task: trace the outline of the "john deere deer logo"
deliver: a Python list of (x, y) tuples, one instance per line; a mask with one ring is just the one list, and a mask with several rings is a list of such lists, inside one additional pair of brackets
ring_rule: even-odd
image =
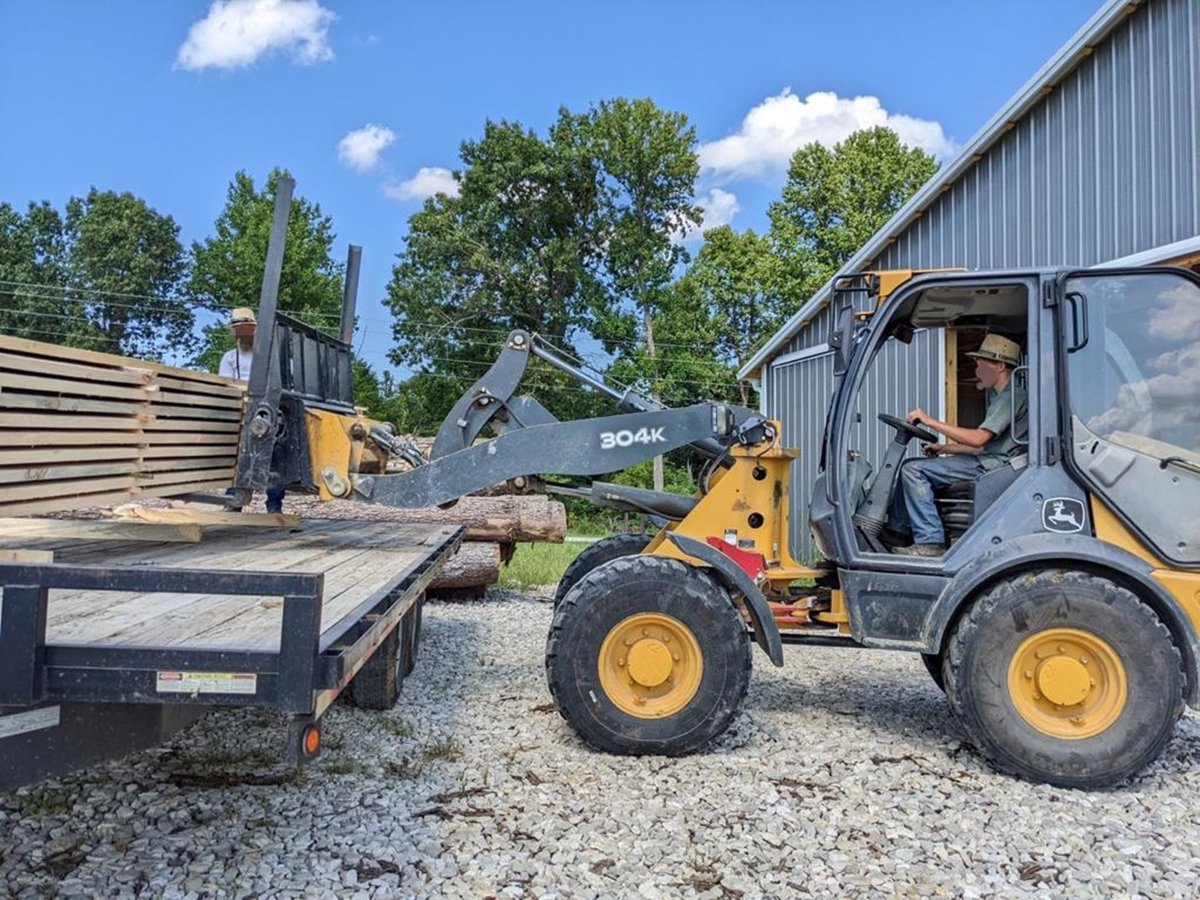
[(1085, 518), (1085, 510), (1082, 502), (1076, 499), (1059, 497), (1046, 499), (1043, 504), (1042, 515), (1043, 526), (1046, 530), (1061, 533), (1075, 533), (1083, 530)]

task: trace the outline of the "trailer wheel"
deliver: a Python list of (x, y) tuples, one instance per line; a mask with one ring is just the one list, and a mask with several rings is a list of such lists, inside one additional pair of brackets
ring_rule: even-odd
[(747, 689), (751, 664), (750, 645), (744, 623), (726, 591), (702, 570), (675, 560), (650, 555), (615, 560), (593, 571), (568, 592), (555, 613), (547, 648), (546, 664), (549, 686), (559, 711), (586, 743), (597, 750), (625, 754), (681, 755), (701, 749), (728, 728)]
[(1164, 623), (1131, 592), (1103, 578), (1076, 571), (1050, 570), (1022, 574), (997, 584), (979, 598), (958, 624), (949, 642), (945, 689), (952, 708), (977, 747), (995, 766), (1025, 778), (1066, 787), (1089, 789), (1113, 785), (1128, 779), (1159, 756), (1182, 713), (1185, 678), (1180, 653)]
[(922, 654), (921, 656), (922, 661), (929, 674), (936, 685), (941, 691), (945, 692), (945, 686), (943, 670), (943, 654)]
[(397, 626), (390, 631), (381, 644), (354, 677), (351, 683), (351, 696), (355, 705), (363, 709), (382, 710), (394, 708), (400, 694), (403, 676), (401, 671), (399, 653), (401, 628)]
[(587, 575), (599, 566), (615, 559), (636, 555), (642, 552), (651, 540), (651, 536), (643, 533), (620, 533), (600, 539), (583, 550), (566, 568), (555, 593), (554, 604), (556, 608), (569, 591)]
[(403, 631), (401, 642), (404, 649), (401, 668), (401, 675), (407, 677), (414, 669), (420, 642), (424, 598), (415, 603), (408, 613), (403, 617), (401, 627)]

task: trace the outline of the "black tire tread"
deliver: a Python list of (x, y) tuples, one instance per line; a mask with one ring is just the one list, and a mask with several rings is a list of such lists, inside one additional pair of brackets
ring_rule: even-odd
[[(564, 719), (570, 722), (561, 689), (554, 677), (564, 624), (584, 605), (600, 594), (621, 586), (644, 565), (664, 565), (677, 568), (679, 585), (690, 587), (700, 601), (721, 594), (739, 634), (746, 636), (739, 669), (734, 673), (735, 687), (733, 695), (727, 698), (735, 711), (747, 692), (752, 668), (751, 644), (740, 615), (726, 593), (703, 570), (666, 557), (640, 556), (619, 558), (592, 571), (566, 595), (556, 609), (548, 638), (545, 663), (549, 688), (557, 710)], [(695, 752), (711, 742), (728, 728), (732, 717), (700, 738), (653, 750), (657, 754), (673, 756)], [(610, 746), (596, 742), (577, 728), (576, 732), (591, 748), (606, 752), (638, 753), (643, 751)]]
[(594, 542), (581, 552), (566, 568), (559, 582), (554, 598), (555, 608), (571, 589), (588, 574), (597, 567), (613, 560), (641, 553), (653, 538), (650, 534), (633, 532), (611, 535)]
[(1100, 774), (1068, 781), (1049, 778), (1016, 759), (998, 752), (985, 753), (993, 764), (1004, 772), (1032, 781), (1046, 781), (1064, 786), (1088, 789), (1106, 787), (1125, 781), (1144, 765), (1157, 758), (1171, 737), (1184, 710), (1183, 690), (1187, 681), (1182, 655), (1170, 631), (1157, 614), (1132, 592), (1110, 580), (1082, 571), (1062, 569), (1046, 569), (1033, 572), (1025, 572), (996, 583), (977, 598), (959, 621), (948, 641), (944, 655), (945, 692), (953, 712), (977, 748), (985, 748), (987, 741), (974, 726), (963, 699), (962, 681), (965, 649), (985, 623), (1013, 593), (1027, 589), (1029, 578), (1048, 578), (1089, 586), (1101, 592), (1119, 592), (1132, 602), (1143, 628), (1171, 644), (1178, 673), (1180, 692), (1173, 705), (1173, 715), (1141, 758), (1142, 762), (1120, 777)]
[(384, 639), (380, 645), (357, 673), (351, 683), (351, 697), (355, 705), (363, 709), (386, 710), (394, 707), (400, 695), (403, 678), (399, 664), (400, 633), (402, 626), (398, 624)]

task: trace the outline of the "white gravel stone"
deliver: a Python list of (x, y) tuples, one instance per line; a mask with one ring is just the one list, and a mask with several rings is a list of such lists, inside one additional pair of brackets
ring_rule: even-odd
[[(610, 757), (587, 750), (551, 706), (542, 662), (551, 609), (546, 600), (495, 589), (486, 603), (428, 606), (420, 658), (395, 710), (378, 714), (338, 703), (325, 718), (325, 755), (297, 778), (266, 762), (282, 736), (282, 720), (256, 711), (220, 711), (159, 749), (0, 797), (0, 896), (327, 897), (766, 898), (814, 895), (889, 896), (1194, 896), (1200, 872), (1200, 721), (1189, 711), (1161, 761), (1127, 788), (1087, 794), (1025, 783), (994, 773), (973, 751), (917, 658), (903, 654), (790, 647), (785, 668), (776, 670), (757, 653), (751, 690), (730, 731), (707, 753), (681, 759)], [(280, 775), (276, 784), (250, 783), (266, 772)]]

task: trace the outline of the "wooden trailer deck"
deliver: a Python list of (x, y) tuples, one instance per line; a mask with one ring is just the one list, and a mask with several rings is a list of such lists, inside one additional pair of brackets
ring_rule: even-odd
[[(207, 528), (199, 544), (50, 540), (4, 541), (7, 547), (53, 551), (53, 562), (72, 565), (312, 574), (324, 574), (321, 620), (322, 650), (353, 621), (423, 567), (437, 571), (459, 526), (305, 519), (297, 531), (223, 526)], [(242, 650), (279, 652), (283, 599), (275, 596), (246, 596), (55, 589), (50, 590), (45, 644), (67, 646), (153, 647), (194, 650)]]

